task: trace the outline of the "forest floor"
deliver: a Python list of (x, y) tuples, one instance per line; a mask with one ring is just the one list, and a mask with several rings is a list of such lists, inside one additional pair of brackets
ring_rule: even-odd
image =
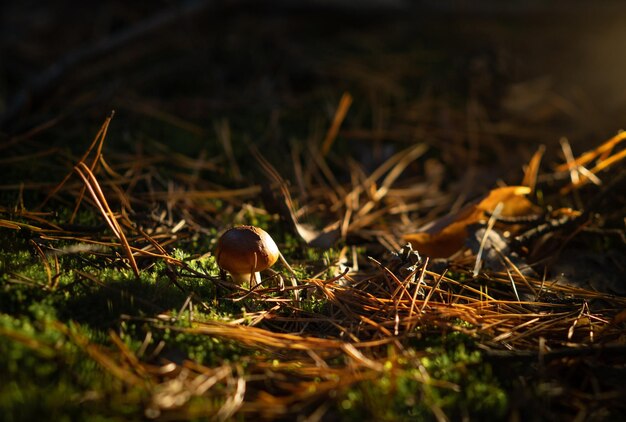
[[(0, 410), (3, 420), (241, 420), (245, 419), (326, 420), (620, 420), (626, 418), (626, 311), (625, 158), (623, 57), (614, 54), (626, 39), (616, 2), (592, 12), (581, 5), (562, 10), (520, 2), (508, 8), (489, 3), (462, 11), (440, 6), (371, 1), (372, 7), (356, 10), (340, 2), (318, 3), (188, 1), (178, 6), (108, 2), (93, 10), (79, 2), (54, 2), (35, 10), (22, 3), (2, 6), (0, 177)], [(217, 265), (214, 254), (218, 236), (235, 225), (256, 225), (270, 233), (285, 259), (263, 273), (261, 286), (236, 285)]]

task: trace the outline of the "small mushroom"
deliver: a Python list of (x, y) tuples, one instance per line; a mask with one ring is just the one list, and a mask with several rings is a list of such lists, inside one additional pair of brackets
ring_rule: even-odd
[(233, 281), (240, 284), (249, 281), (251, 289), (261, 282), (259, 272), (271, 267), (278, 259), (280, 255), (279, 249), (269, 234), (262, 229), (252, 226), (238, 226), (228, 230), (219, 238), (215, 253), (218, 266), (231, 274)]

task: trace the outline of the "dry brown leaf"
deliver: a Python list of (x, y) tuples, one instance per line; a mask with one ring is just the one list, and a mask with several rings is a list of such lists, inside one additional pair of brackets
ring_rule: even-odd
[(414, 248), (423, 254), (433, 258), (439, 258), (448, 257), (460, 249), (463, 245), (468, 234), (467, 227), (486, 218), (486, 213), (492, 212), (499, 203), (503, 204), (501, 215), (507, 217), (512, 217), (526, 215), (533, 211), (534, 205), (524, 196), (531, 192), (531, 188), (524, 186), (510, 186), (497, 188), (473, 202), (466, 205), (456, 213), (447, 215), (426, 226), (418, 233), (407, 234), (403, 236), (404, 240), (410, 242)]

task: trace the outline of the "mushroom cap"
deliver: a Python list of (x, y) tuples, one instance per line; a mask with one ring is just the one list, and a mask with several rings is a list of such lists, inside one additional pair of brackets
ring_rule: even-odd
[(276, 262), (279, 256), (279, 251), (277, 246), (269, 234), (262, 229), (252, 226), (238, 226), (228, 230), (219, 238), (216, 249), (215, 254), (218, 266), (222, 269), (234, 274), (248, 274), (258, 272), (270, 267)]

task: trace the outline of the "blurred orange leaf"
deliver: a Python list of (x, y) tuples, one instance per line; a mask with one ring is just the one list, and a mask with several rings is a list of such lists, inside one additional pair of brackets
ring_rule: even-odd
[(541, 145), (535, 153), (526, 167), (524, 171), (524, 177), (522, 182), (522, 186), (527, 186), (531, 188), (531, 191), (534, 191), (537, 182), (537, 178), (539, 171), (540, 164), (543, 156), (545, 152), (545, 146)]
[(527, 215), (533, 211), (535, 206), (524, 196), (531, 192), (531, 188), (524, 186), (510, 186), (497, 188), (480, 198), (466, 205), (456, 213), (447, 215), (429, 224), (416, 233), (403, 235), (404, 240), (410, 242), (414, 248), (421, 253), (433, 258), (448, 257), (460, 249), (468, 236), (467, 227), (487, 218), (486, 213), (491, 213), (499, 203), (503, 204), (500, 216), (511, 217)]

